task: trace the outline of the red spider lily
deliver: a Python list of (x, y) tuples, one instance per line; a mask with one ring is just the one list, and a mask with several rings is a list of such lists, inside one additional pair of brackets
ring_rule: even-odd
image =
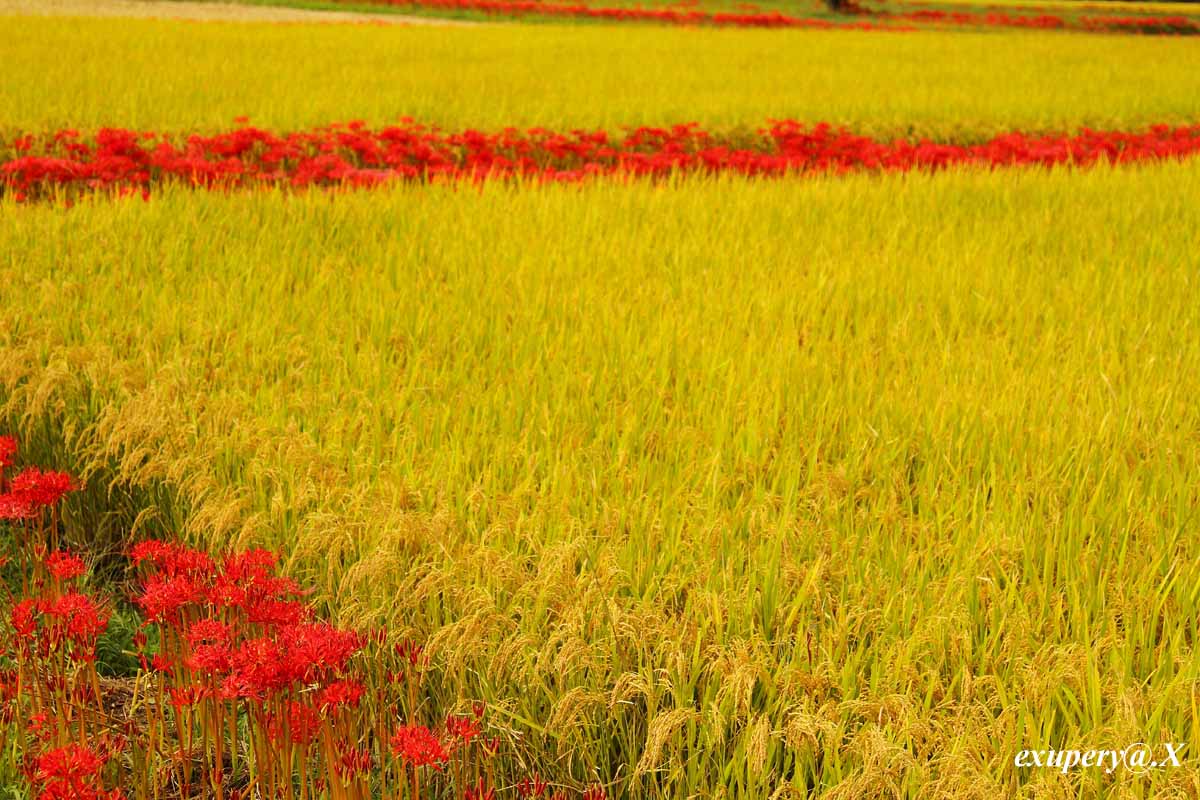
[(519, 796), (523, 798), (540, 798), (544, 796), (550, 786), (541, 778), (539, 774), (535, 773), (532, 777), (528, 776), (518, 783), (516, 788)]
[(34, 737), (40, 740), (46, 739), (53, 731), (53, 726), (50, 721), (49, 715), (45, 712), (38, 712), (30, 715), (27, 723), (29, 731)]
[[(18, 451), (18, 443), (14, 436), (0, 436), (0, 474), (6, 468), (13, 465), (15, 456)], [(19, 145), (16, 149), (20, 150)]]
[[(346, 671), (350, 660), (359, 650), (361, 639), (355, 632), (340, 630), (326, 623), (305, 623), (280, 627), (266, 635), (245, 640), (232, 649), (196, 650), (191, 667), (223, 678), (222, 692), (229, 697), (262, 698), (291, 686), (325, 682), (339, 679)], [(200, 658), (203, 653), (207, 661)]]
[(57, 551), (50, 554), (46, 560), (46, 567), (50, 574), (60, 580), (70, 580), (83, 575), (86, 571), (86, 565), (80, 557), (63, 551)]
[(261, 699), (290, 685), (295, 677), (288, 672), (283, 649), (273, 638), (263, 637), (244, 642), (230, 652), (227, 666), (223, 669), (228, 672), (223, 681), (222, 691), (225, 696), (252, 699)]
[[(1187, 127), (1156, 126), (1141, 132), (1084, 130), (1072, 135), (1032, 135), (1016, 131), (976, 145), (873, 139), (828, 125), (779, 121), (751, 136), (724, 136), (688, 123), (667, 128), (641, 127), (616, 138), (603, 131), (559, 133), (542, 129), (447, 133), (410, 122), (373, 131), (360, 122), (280, 135), (251, 128), (207, 137), (192, 135), (182, 146), (154, 133), (145, 143), (135, 134), (125, 138), (102, 130), (91, 147), (72, 140), (82, 150), (63, 155), (55, 137), (39, 138), (40, 152), (0, 164), (0, 186), (36, 195), (56, 187), (99, 188), (143, 187), (181, 180), (196, 186), (227, 189), (277, 185), (367, 187), (395, 181), (477, 181), (525, 177), (548, 182), (570, 182), (605, 176), (658, 179), (681, 173), (730, 174), (774, 178), (867, 171), (875, 172), (934, 171), (957, 166), (997, 167), (1136, 163), (1188, 158), (1200, 154), (1200, 125)], [(298, 586), (272, 574), (274, 555), (259, 551), (226, 561), (219, 576), (208, 555), (162, 542), (143, 542), (130, 553), (139, 564), (149, 562), (168, 577), (202, 575), (211, 601), (228, 607), (257, 606), (268, 623), (279, 610), (270, 605), (299, 595)]]
[(276, 557), (265, 550), (227, 557), (220, 571), (209, 554), (152, 540), (135, 545), (129, 554), (136, 564), (150, 567), (150, 574), (144, 579), (142, 592), (135, 600), (151, 620), (176, 625), (181, 624), (183, 612), (192, 607), (218, 611), (228, 609), (244, 612), (249, 622), (265, 626), (298, 624), (310, 618), (310, 610), (300, 602), (288, 598), (305, 594), (292, 579), (271, 574)]
[(10, 493), (15, 496), (40, 507), (49, 507), (57, 504), (62, 497), (78, 488), (72, 477), (66, 472), (44, 471), (30, 467), (13, 477), (10, 483)]
[(271, 599), (262, 599), (245, 607), (248, 621), (255, 624), (266, 626), (296, 626), (306, 622), (311, 618), (311, 610), (300, 602)]
[(233, 650), (229, 644), (219, 640), (219, 642), (203, 642), (192, 645), (192, 651), (190, 657), (185, 660), (187, 668), (201, 674), (216, 675), (224, 674), (232, 670), (233, 660)]
[(274, 552), (263, 549), (253, 549), (247, 551), (227, 554), (222, 563), (222, 572), (234, 580), (243, 579), (265, 578), (273, 576), (279, 556)]
[(280, 630), (280, 638), (286, 644), (291, 667), (302, 680), (308, 682), (327, 680), (341, 675), (346, 671), (349, 661), (362, 647), (362, 636), (356, 632), (340, 629), (324, 621), (290, 626)]
[(391, 739), (391, 747), (394, 754), (413, 767), (423, 767), (428, 766), (440, 771), (449, 758), (449, 754), (437, 736), (424, 725), (404, 725), (397, 729)]
[(289, 578), (275, 575), (274, 570), (278, 558), (275, 554), (265, 550), (253, 550), (239, 554), (232, 554), (226, 557), (220, 571), (213, 579), (207, 591), (207, 600), (216, 608), (252, 609), (257, 616), (267, 618), (267, 622), (276, 621), (286, 613), (293, 623), (298, 620), (289, 599), (305, 594), (296, 582)]
[(168, 693), (171, 706), (178, 710), (183, 708), (195, 706), (205, 698), (206, 694), (204, 687), (195, 685), (183, 686), (172, 687), (168, 689)]
[(185, 575), (195, 578), (205, 578), (211, 575), (215, 569), (215, 564), (211, 556), (202, 551), (177, 545), (170, 548), (169, 552), (158, 566), (160, 570), (171, 575)]
[(333, 713), (344, 707), (357, 707), (366, 689), (360, 682), (353, 680), (341, 680), (327, 685), (318, 692), (317, 706), (324, 713)]
[(101, 775), (106, 760), (89, 748), (78, 744), (72, 744), (42, 754), (36, 760), (32, 777), (41, 788), (38, 800), (120, 800), (125, 796), (118, 790), (107, 791), (102, 788)]
[(192, 623), (186, 630), (185, 638), (192, 647), (202, 644), (222, 644), (230, 641), (232, 634), (232, 629), (229, 624), (213, 619), (203, 619)]
[(607, 800), (607, 793), (605, 789), (598, 784), (594, 784), (589, 786), (582, 796), (582, 800)]
[[(0, 670), (0, 725), (22, 725), (20, 746), (51, 747), (71, 737), (88, 746), (47, 752), (42, 760), (27, 761), (23, 772), (33, 785), (30, 797), (51, 799), (118, 800), (120, 792), (105, 790), (101, 773), (113, 772), (140, 796), (156, 796), (163, 784), (143, 782), (165, 769), (184, 795), (205, 784), (218, 792), (231, 763), (251, 748), (266, 768), (262, 795), (285, 796), (299, 779), (302, 796), (368, 797), (372, 786), (394, 774), (394, 764), (378, 763), (376, 747), (390, 745), (412, 783), (412, 796), (422, 796), (420, 768), (432, 767), (430, 794), (494, 800), (494, 791), (481, 781), (466, 789), (462, 782), (480, 772), (471, 768), (468, 744), (481, 738), (485, 704), (473, 703), (470, 714), (447, 716), (444, 739), (423, 725), (403, 725), (386, 741), (375, 740), (394, 713), (394, 688), (380, 681), (392, 660), (371, 671), (368, 655), (386, 654), (387, 631), (381, 628), (362, 634), (315, 620), (311, 609), (299, 600), (307, 593), (293, 580), (276, 574), (278, 555), (257, 549), (217, 557), (173, 543), (147, 540), (130, 549), (142, 583), (134, 598), (147, 620), (131, 638), (148, 702), (139, 705), (145, 715), (114, 723), (105, 711), (110, 699), (95, 669), (96, 642), (107, 626), (109, 614), (97, 598), (58, 585), (86, 573), (84, 559), (35, 541), (30, 553), (57, 582), (49, 586), (37, 575), (29, 598), (11, 601), (6, 613), (12, 634), (0, 644), (0, 657), (15, 662), (13, 669)], [(26, 470), (12, 492), (36, 509), (60, 499), (66, 474)], [(406, 640), (395, 649), (404, 662), (408, 708), (419, 708), (420, 681), (414, 669), (429, 662), (421, 646)], [(146, 139), (109, 132), (104, 145), (128, 154)], [(76, 156), (87, 150), (76, 133), (65, 132), (54, 141)], [(134, 755), (105, 767), (129, 742)], [(483, 753), (495, 754), (498, 739), (483, 740)], [(148, 646), (152, 626), (158, 626), (154, 654)], [(371, 686), (371, 702), (361, 702)]]
[(459, 745), (466, 746), (480, 735), (482, 731), (479, 722), (476, 718), (452, 715), (447, 717), (446, 724), (447, 732), (456, 739)]
[(157, 567), (167, 559), (173, 551), (172, 546), (159, 540), (145, 540), (130, 547), (129, 556), (134, 565), (140, 565), (144, 562), (149, 562)]
[(10, 612), (10, 624), (19, 639), (28, 640), (32, 639), (37, 632), (39, 610), (37, 601), (32, 599), (23, 599), (14, 605)]
[(94, 658), (95, 642), (108, 626), (109, 614), (93, 598), (78, 592), (68, 592), (51, 601), (39, 603), (43, 626), (53, 647), (63, 640), (69, 641), (80, 650), (84, 658)]
[(34, 504), (27, 498), (13, 493), (0, 494), (0, 520), (11, 520), (15, 521), (32, 519), (37, 516), (38, 511)]
[(190, 577), (183, 575), (155, 574), (144, 580), (141, 593), (134, 600), (149, 621), (179, 624), (181, 611), (187, 606), (198, 602), (203, 599), (203, 594)]

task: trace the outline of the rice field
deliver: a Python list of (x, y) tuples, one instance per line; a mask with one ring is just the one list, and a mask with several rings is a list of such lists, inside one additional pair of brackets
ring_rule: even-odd
[(1200, 83), (1200, 51), (1192, 40), (1167, 37), (1064, 35), (1060, 32), (990, 32), (986, 35), (950, 35), (944, 32), (771, 31), (633, 26), (546, 26), (494, 25), (475, 28), (202, 24), (137, 20), (60, 20), (13, 17), (0, 26), (0, 48), (10, 55), (0, 87), (1, 131), (113, 127), (186, 132), (225, 129), (239, 116), (268, 129), (292, 130), (359, 119), (376, 126), (407, 117), (449, 128), (605, 128), (697, 122), (709, 127), (759, 127), (776, 118), (846, 125), (863, 134), (973, 140), (1016, 129), (1050, 131), (1195, 123)]
[[(1196, 797), (1200, 775), (1189, 746), (1180, 766), (1145, 771), (1015, 767), (1019, 751), (1200, 742), (1200, 567), (1192, 551), (1200, 497), (1200, 303), (1196, 303), (1200, 162), (1171, 160), (1138, 166), (918, 170), (760, 179), (705, 173), (582, 181), (393, 182), (370, 190), (197, 191), (180, 180), (155, 186), (146, 199), (100, 192), (32, 203), (0, 191), (0, 433), (14, 432), (31, 458), (72, 470), (86, 486), (62, 511), (70, 540), (111, 576), (131, 539), (172, 535), (201, 550), (268, 547), (333, 623), (423, 643), (433, 659), (423, 709), (436, 718), (479, 700), (502, 747), (492, 776), (498, 797), (526, 796), (517, 783), (535, 770), (557, 787), (611, 798)], [(281, 132), (352, 120), (386, 126), (406, 117), (451, 130), (543, 127), (609, 130), (693, 122), (740, 137), (780, 119), (833, 123), (867, 135), (968, 143), (1012, 131), (1132, 130), (1200, 122), (1200, 49), (1184, 39), (1052, 32), (827, 32), (499, 25), (427, 29), (9, 17), (0, 26), (0, 142), (66, 128), (215, 133), (239, 118)]]

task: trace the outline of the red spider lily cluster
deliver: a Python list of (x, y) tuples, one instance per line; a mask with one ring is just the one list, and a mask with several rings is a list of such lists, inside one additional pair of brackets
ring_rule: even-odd
[(1085, 29), (1108, 32), (1128, 32), (1144, 34), (1171, 35), (1200, 35), (1200, 22), (1183, 16), (1172, 16), (1156, 17), (1138, 16), (1128, 17), (1097, 16), (1081, 18), (1081, 24)]
[(1068, 28), (1068, 21), (1060, 16), (1048, 14), (1017, 14), (994, 10), (981, 13), (935, 9), (921, 9), (907, 12), (879, 12), (881, 17), (925, 24), (992, 27), (1007, 27), (1048, 30)]
[[(0, 530), (9, 533), (21, 584), (20, 596), (13, 597), (6, 588), (0, 604), (7, 630), (0, 639), (0, 753), (12, 753), (14, 744), (23, 757), (19, 769), (37, 791), (38, 800), (124, 798), (119, 789), (106, 790), (100, 776), (115, 749), (121, 748), (119, 737), (113, 736), (102, 709), (100, 681), (96, 668), (98, 640), (108, 626), (110, 611), (106, 600), (89, 594), (81, 584), (87, 567), (81, 557), (57, 549), (61, 532), (60, 501), (78, 486), (68, 473), (27, 468), (10, 477), (18, 447), (13, 437), (0, 437)], [(0, 556), (0, 566), (10, 563)]]
[[(37, 468), (28, 468), (10, 479), (0, 477), (0, 518), (17, 519), (30, 519), (41, 516), (42, 509), (55, 506), (60, 499), (75, 488), (70, 476), (61, 472), (43, 471)], [(7, 443), (12, 441), (11, 437), (5, 437), (6, 442), (0, 445), (0, 470), (5, 469), (4, 452), (7, 447), (16, 447)], [(14, 449), (9, 451), (9, 460), (16, 453)]]
[(908, 30), (904, 27), (856, 20), (851, 22), (792, 16), (776, 12), (765, 13), (752, 8), (738, 13), (702, 11), (688, 8), (682, 4), (659, 8), (625, 7), (605, 7), (582, 2), (560, 3), (537, 0), (368, 0), (373, 4), (447, 11), (467, 11), (506, 17), (535, 16), (586, 19), (613, 22), (647, 22), (675, 25), (764, 28), (793, 28), (827, 30)]
[[(1084, 130), (1074, 135), (1005, 134), (979, 144), (953, 144), (928, 141), (878, 140), (825, 124), (810, 126), (787, 120), (754, 132), (716, 135), (692, 123), (665, 128), (641, 127), (616, 137), (602, 131), (555, 132), (543, 129), (451, 133), (407, 121), (400, 125), (374, 129), (357, 122), (282, 135), (248, 126), (210, 136), (192, 135), (180, 140), (161, 134), (105, 129), (87, 141), (73, 130), (40, 137), (25, 135), (0, 147), (0, 190), (11, 192), (18, 200), (96, 189), (147, 193), (155, 186), (171, 181), (197, 187), (224, 189), (272, 186), (370, 187), (397, 181), (474, 181), (521, 178), (545, 181), (573, 181), (602, 176), (657, 178), (689, 173), (774, 177), (866, 171), (933, 171), (957, 166), (998, 167), (1137, 163), (1191, 157), (1200, 151), (1200, 126), (1157, 126), (1138, 132)], [(15, 490), (6, 502), (19, 511), (28, 496)], [(37, 477), (47, 492), (63, 490), (47, 476)]]
[(1200, 35), (1200, 22), (1181, 16), (1159, 17), (1140, 16), (1126, 17), (1098, 16), (1080, 16), (1072, 20), (1052, 14), (1018, 14), (995, 10), (980, 13), (934, 9), (922, 9), (906, 12), (879, 12), (876, 17), (917, 23), (964, 26), (1025, 28), (1046, 30), (1071, 28), (1098, 32), (1170, 35)]
[[(493, 759), (501, 749), (482, 702), (433, 722), (422, 687), (431, 659), (421, 646), (407, 639), (392, 643), (386, 630), (361, 632), (339, 628), (317, 618), (300, 585), (277, 572), (278, 555), (259, 549), (214, 556), (176, 543), (153, 540), (133, 545), (129, 554), (136, 587), (132, 600), (144, 619), (130, 646), (141, 668), (124, 682), (102, 679), (97, 668), (98, 643), (108, 628), (113, 601), (88, 592), (85, 559), (50, 544), (59, 535), (59, 502), (77, 486), (67, 474), (28, 469), (7, 479), (17, 448), (12, 438), (0, 438), (0, 488), (4, 489), (0, 532), (9, 535), (21, 559), (22, 592), (1, 602), (5, 629), (0, 648), (0, 763), (23, 775), (38, 800), (137, 800), (192, 797), (339, 800), (460, 797), (466, 800), (498, 799)], [(510, 789), (509, 796), (567, 799), (535, 774)], [(603, 800), (604, 789), (591, 786), (582, 797)]]
[(103, 773), (107, 759), (91, 748), (77, 744), (71, 744), (46, 751), (35, 760), (32, 775), (34, 784), (40, 786), (39, 800), (123, 800), (126, 795), (119, 789), (107, 790), (103, 788)]

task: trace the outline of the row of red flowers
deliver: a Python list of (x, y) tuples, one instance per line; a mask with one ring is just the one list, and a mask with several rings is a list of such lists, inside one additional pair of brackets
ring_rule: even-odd
[(677, 5), (657, 8), (633, 7), (607, 7), (578, 0), (567, 3), (542, 0), (366, 0), (372, 4), (443, 11), (466, 11), (506, 17), (534, 16), (599, 20), (611, 22), (650, 22), (677, 25), (712, 25), (724, 27), (797, 28), (832, 30), (907, 30), (911, 28), (860, 20), (849, 22), (818, 18), (798, 17), (776, 12), (747, 11), (736, 13), (695, 10)]
[(652, 22), (679, 25), (711, 25), (723, 27), (794, 28), (833, 30), (874, 30), (903, 31), (915, 29), (896, 22), (983, 27), (1006, 27), (1044, 29), (1074, 29), (1094, 31), (1181, 35), (1200, 35), (1200, 23), (1183, 16), (1154, 17), (1076, 16), (1067, 17), (1051, 14), (1022, 14), (992, 9), (982, 12), (924, 9), (905, 12), (859, 12), (873, 20), (838, 21), (751, 10), (735, 13), (702, 11), (675, 4), (656, 8), (634, 7), (608, 7), (579, 1), (567, 3), (542, 0), (368, 0), (374, 4), (445, 11), (466, 11), (501, 16), (533, 16), (574, 18), (621, 22)]
[(144, 192), (169, 180), (206, 188), (269, 186), (373, 186), (397, 180), (478, 180), (519, 177), (552, 181), (574, 181), (593, 176), (663, 177), (678, 173), (731, 174), (766, 177), (859, 171), (930, 171), (959, 166), (1000, 167), (1138, 163), (1190, 157), (1200, 152), (1200, 126), (1156, 126), (1137, 132), (1083, 130), (1073, 135), (1004, 134), (978, 144), (873, 139), (825, 124), (809, 126), (786, 120), (757, 131), (717, 134), (690, 123), (667, 128), (638, 128), (616, 137), (602, 131), (553, 132), (546, 129), (448, 132), (406, 121), (402, 125), (373, 129), (358, 122), (284, 134), (248, 127), (211, 135), (171, 136), (105, 128), (89, 139), (72, 130), (41, 136), (25, 135), (0, 145), (0, 189), (23, 199), (70, 190), (113, 189)]
[[(146, 541), (133, 546), (129, 555), (137, 586), (132, 600), (144, 618), (129, 647), (141, 669), (122, 683), (101, 679), (99, 645), (112, 619), (115, 599), (88, 589), (88, 567), (81, 556), (60, 549), (60, 501), (79, 487), (69, 474), (28, 468), (7, 479), (17, 451), (15, 440), (0, 436), (0, 532), (14, 554), (21, 592), (0, 598), (0, 777), (22, 775), (38, 800), (115, 800), (190, 797), (352, 800), (432, 797), (495, 800), (499, 790), (493, 760), (503, 745), (491, 732), (485, 703), (466, 704), (431, 724), (431, 704), (422, 687), (432, 659), (421, 646), (380, 629), (365, 632), (339, 628), (317, 618), (300, 585), (277, 572), (277, 555), (260, 549), (214, 556), (167, 541)], [(509, 787), (510, 796), (564, 800), (569, 795), (532, 773)], [(572, 796), (604, 800), (606, 791), (595, 784)]]
[(1003, 11), (991, 10), (981, 13), (932, 9), (921, 9), (907, 12), (882, 12), (874, 16), (917, 23), (985, 27), (1004, 27), (1046, 29), (1078, 29), (1097, 32), (1118, 32), (1166, 35), (1200, 35), (1200, 21), (1179, 15), (1162, 17), (1140, 16), (1119, 17), (1106, 15), (1069, 18), (1051, 14), (1017, 14)]

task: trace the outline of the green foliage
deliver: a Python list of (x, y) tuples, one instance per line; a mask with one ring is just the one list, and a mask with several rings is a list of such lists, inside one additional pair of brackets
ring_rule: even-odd
[(139, 666), (135, 653), (133, 637), (142, 621), (132, 609), (121, 607), (113, 610), (107, 629), (97, 642), (97, 656), (96, 669), (99, 674), (106, 677), (130, 677), (136, 675)]

